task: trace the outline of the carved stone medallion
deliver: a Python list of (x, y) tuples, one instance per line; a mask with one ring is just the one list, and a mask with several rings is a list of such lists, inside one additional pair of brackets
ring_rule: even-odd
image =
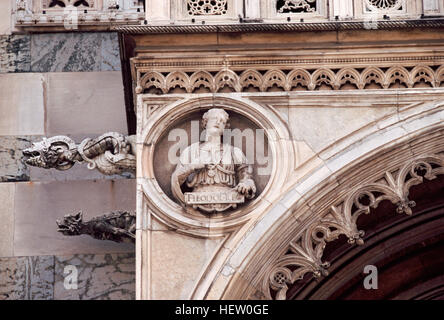
[[(197, 98), (190, 95), (176, 95), (149, 114), (149, 106), (162, 103), (162, 97), (150, 95), (141, 95), (138, 107), (139, 124), (138, 129), (138, 172), (140, 191), (138, 212), (142, 215), (154, 216), (157, 220), (169, 227), (183, 233), (201, 237), (218, 237), (234, 230), (248, 221), (250, 217), (269, 205), (267, 198), (272, 188), (270, 181), (277, 183), (286, 176), (284, 172), (276, 174), (276, 154), (288, 149), (284, 142), (287, 136), (286, 131), (278, 114), (269, 109), (250, 100), (234, 99), (225, 95), (218, 96), (202, 94)], [(280, 165), (286, 171), (288, 161)]]
[[(202, 120), (205, 131), (205, 141), (193, 143), (180, 154), (180, 159), (171, 178), (171, 188), (174, 196), (182, 205), (191, 206), (204, 212), (221, 212), (231, 208), (236, 208), (238, 204), (244, 203), (245, 199), (250, 199), (255, 196), (256, 188), (252, 175), (253, 169), (242, 151), (238, 148), (222, 142), (222, 136), (230, 115), (222, 109), (214, 108), (205, 113)], [(193, 192), (182, 193), (181, 184), (185, 184)]]

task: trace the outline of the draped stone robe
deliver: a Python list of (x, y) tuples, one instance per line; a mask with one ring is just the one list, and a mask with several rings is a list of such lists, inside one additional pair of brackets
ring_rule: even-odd
[[(248, 164), (247, 158), (240, 149), (227, 144), (222, 144), (217, 148), (207, 143), (194, 143), (185, 149), (180, 156), (179, 162), (172, 177), (172, 191), (174, 195), (181, 203), (186, 205), (184, 196), (181, 190), (180, 186), (185, 183), (194, 192), (234, 192), (233, 188), (239, 183), (247, 179), (252, 179), (252, 166)], [(207, 212), (219, 211), (223, 211), (231, 207), (236, 207), (238, 203), (225, 203), (223, 204), (205, 204), (194, 206)], [(248, 199), (254, 197), (254, 194), (248, 194), (244, 197)]]

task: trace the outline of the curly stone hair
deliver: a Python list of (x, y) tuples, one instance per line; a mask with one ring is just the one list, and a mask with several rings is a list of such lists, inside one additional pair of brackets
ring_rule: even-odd
[(204, 114), (202, 118), (202, 128), (205, 129), (206, 129), (207, 122), (210, 116), (220, 117), (224, 120), (226, 129), (227, 128), (229, 128), (229, 124), (228, 122), (229, 116), (227, 112), (223, 109), (219, 108), (213, 108), (204, 113)]

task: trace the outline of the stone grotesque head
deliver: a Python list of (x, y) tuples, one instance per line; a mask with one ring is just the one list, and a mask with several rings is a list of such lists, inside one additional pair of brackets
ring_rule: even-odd
[(74, 141), (67, 137), (61, 136), (56, 136), (48, 139), (45, 138), (41, 141), (32, 143), (32, 146), (23, 150), (23, 154), (25, 157), (25, 162), (29, 165), (47, 169), (54, 168), (61, 170), (66, 170), (72, 167), (74, 163), (71, 159), (72, 157), (72, 151), (76, 146)]
[(82, 234), (80, 232), (82, 224), (83, 216), (82, 212), (80, 211), (79, 213), (73, 214), (65, 215), (62, 221), (58, 220), (56, 220), (56, 221), (58, 228), (58, 232), (61, 232), (62, 234), (70, 236), (71, 235), (78, 235)]

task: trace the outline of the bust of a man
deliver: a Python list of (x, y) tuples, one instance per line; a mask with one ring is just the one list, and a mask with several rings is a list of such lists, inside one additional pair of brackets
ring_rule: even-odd
[[(184, 206), (190, 206), (205, 212), (220, 212), (235, 207), (246, 200), (255, 197), (256, 187), (252, 177), (253, 169), (240, 149), (222, 142), (222, 137), (230, 116), (223, 109), (215, 108), (209, 110), (203, 115), (202, 124), (206, 134), (204, 142), (193, 143), (182, 152), (177, 166), (171, 177), (172, 192), (176, 199)], [(184, 194), (180, 188), (184, 184), (193, 191)]]

